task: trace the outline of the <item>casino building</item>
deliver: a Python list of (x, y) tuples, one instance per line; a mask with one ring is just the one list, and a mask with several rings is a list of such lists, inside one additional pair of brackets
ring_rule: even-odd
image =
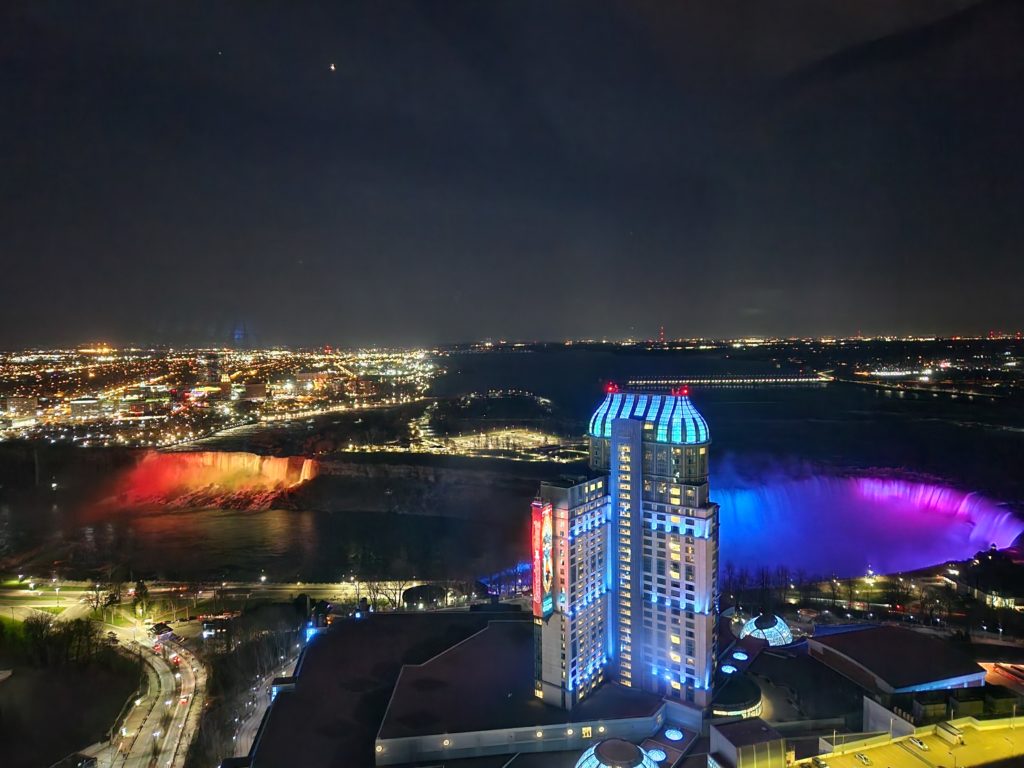
[[(485, 604), (467, 612), (385, 613), (325, 629), (304, 651), (293, 687), (277, 696), (248, 766), (324, 765), (340, 752), (339, 743), (359, 744), (357, 730), (337, 726), (363, 707), (362, 693), (337, 684), (341, 673), (365, 679), (364, 665), (376, 669), (460, 637), (438, 654), (402, 665), (373, 743), (373, 762), (378, 766), (445, 764), (458, 759), (545, 752), (581, 754), (579, 768), (675, 766), (696, 744), (707, 718), (717, 713), (711, 706), (717, 647), (718, 506), (708, 499), (709, 430), (685, 388), (666, 392), (626, 392), (610, 385), (589, 422), (590, 473), (542, 484), (531, 508), (533, 579), (532, 612), (500, 611)], [(722, 665), (723, 693), (736, 686), (738, 666), (750, 656), (738, 650)], [(726, 702), (750, 715), (759, 699)]]
[(535, 649), (535, 695), (546, 703), (572, 710), (604, 680), (663, 697), (680, 720), (693, 722), (711, 703), (717, 646), (718, 506), (709, 500), (708, 475), (709, 426), (691, 401), (686, 387), (664, 394), (626, 392), (611, 384), (589, 423), (591, 477), (543, 484), (532, 507)]

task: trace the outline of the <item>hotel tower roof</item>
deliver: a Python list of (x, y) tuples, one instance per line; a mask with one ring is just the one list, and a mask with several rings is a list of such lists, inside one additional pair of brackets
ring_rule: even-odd
[(610, 384), (606, 387), (606, 396), (591, 418), (588, 433), (593, 437), (610, 438), (612, 422), (617, 419), (630, 419), (643, 421), (651, 426), (645, 430), (645, 440), (663, 443), (690, 445), (710, 443), (710, 435), (706, 421), (690, 401), (688, 388), (684, 387), (674, 390), (669, 394), (651, 394), (620, 391), (617, 386)]

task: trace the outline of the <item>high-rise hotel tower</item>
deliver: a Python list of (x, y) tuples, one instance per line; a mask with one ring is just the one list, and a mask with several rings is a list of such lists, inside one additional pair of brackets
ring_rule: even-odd
[(534, 613), (536, 628), (536, 694), (546, 702), (570, 709), (605, 679), (654, 693), (681, 704), (704, 710), (711, 702), (717, 647), (718, 506), (709, 500), (708, 477), (709, 429), (683, 387), (665, 394), (621, 391), (611, 384), (589, 423), (591, 477), (543, 484), (532, 509), (533, 537)]

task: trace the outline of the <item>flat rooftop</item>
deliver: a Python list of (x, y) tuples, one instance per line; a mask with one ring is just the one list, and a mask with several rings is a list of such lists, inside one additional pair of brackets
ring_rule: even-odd
[(425, 661), (487, 626), (488, 613), (439, 612), (435, 613), (373, 614), (365, 620), (337, 622), (313, 639), (304, 652), (293, 691), (280, 693), (271, 706), (253, 749), (252, 768), (276, 768), (289, 765), (316, 766), (320, 768), (364, 768), (374, 763), (374, 738), (403, 665)]
[(604, 684), (570, 712), (543, 703), (534, 696), (534, 647), (532, 622), (496, 620), (490, 623), (487, 628), (422, 664), (403, 667), (377, 738), (383, 739), (540, 726), (581, 721), (591, 721), (652, 716), (662, 705), (662, 700), (654, 695), (608, 683)]
[(732, 744), (736, 747), (740, 747), (783, 738), (781, 734), (760, 718), (749, 718), (726, 724), (714, 724), (713, 727)]
[(885, 626), (875, 626), (859, 630), (809, 638), (809, 642), (819, 644), (847, 657), (885, 681), (895, 690), (985, 672), (966, 651), (947, 641), (907, 629)]

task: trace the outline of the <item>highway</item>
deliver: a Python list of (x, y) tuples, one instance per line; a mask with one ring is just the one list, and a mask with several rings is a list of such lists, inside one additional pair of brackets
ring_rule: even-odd
[[(113, 633), (124, 652), (139, 652), (146, 663), (147, 693), (130, 704), (110, 742), (102, 741), (79, 751), (97, 758), (100, 768), (181, 768), (202, 712), (206, 678), (205, 668), (182, 643), (199, 635), (201, 627), (198, 621), (182, 622), (184, 616), (241, 608), (249, 601), (287, 602), (303, 592), (313, 599), (354, 601), (368, 592), (366, 581), (345, 580), (333, 583), (267, 582), (262, 580), (250, 582), (226, 582), (204, 585), (198, 595), (186, 595), (181, 584), (148, 584), (150, 605), (171, 605), (173, 610), (154, 615), (154, 621), (164, 620), (172, 625), (178, 641), (164, 644), (168, 655), (154, 654), (146, 625), (130, 614), (130, 605), (103, 608), (102, 634)], [(95, 617), (93, 602), (102, 591), (89, 582), (39, 580), (32, 583), (27, 576), (23, 582), (8, 581), (0, 587), (0, 613), (20, 621), (34, 615), (49, 615), (56, 621)], [(290, 674), (296, 658), (289, 658), (271, 674), (255, 682), (252, 696), (240, 714), (234, 754), (244, 755), (249, 751), (270, 700), (266, 692), (273, 678)], [(177, 667), (168, 660), (175, 652), (182, 659)], [(399, 586), (377, 582), (377, 591)], [(422, 582), (402, 581), (400, 587), (407, 588)]]
[[(188, 746), (198, 726), (206, 677), (205, 669), (195, 656), (178, 642), (166, 642), (162, 654), (154, 653), (147, 629), (140, 621), (127, 618), (120, 608), (108, 609), (111, 620), (117, 614), (122, 624), (100, 623), (103, 636), (113, 633), (123, 653), (140, 653), (144, 662), (148, 681), (145, 694), (128, 705), (123, 721), (110, 740), (91, 745), (80, 751), (97, 758), (99, 766), (131, 768), (162, 766), (177, 768), (183, 765)], [(28, 583), (0, 591), (0, 603), (3, 614), (22, 621), (33, 615), (51, 615), (54, 621), (67, 621), (92, 616), (91, 600), (94, 596), (89, 584), (63, 583), (58, 587), (50, 583), (37, 584), (38, 589), (30, 590)], [(176, 654), (179, 659), (178, 665), (170, 661)]]
[[(96, 757), (100, 767), (139, 768), (156, 766), (183, 767), (188, 746), (197, 728), (206, 676), (204, 668), (188, 650), (175, 643), (165, 642), (166, 656), (154, 653), (148, 644), (138, 645), (132, 643), (130, 630), (120, 629), (118, 635), (125, 638), (126, 649), (140, 651), (146, 664), (150, 685), (145, 696), (136, 700), (111, 742), (102, 742), (85, 749), (83, 753)], [(178, 665), (171, 664), (170, 659), (176, 654), (181, 658)]]

